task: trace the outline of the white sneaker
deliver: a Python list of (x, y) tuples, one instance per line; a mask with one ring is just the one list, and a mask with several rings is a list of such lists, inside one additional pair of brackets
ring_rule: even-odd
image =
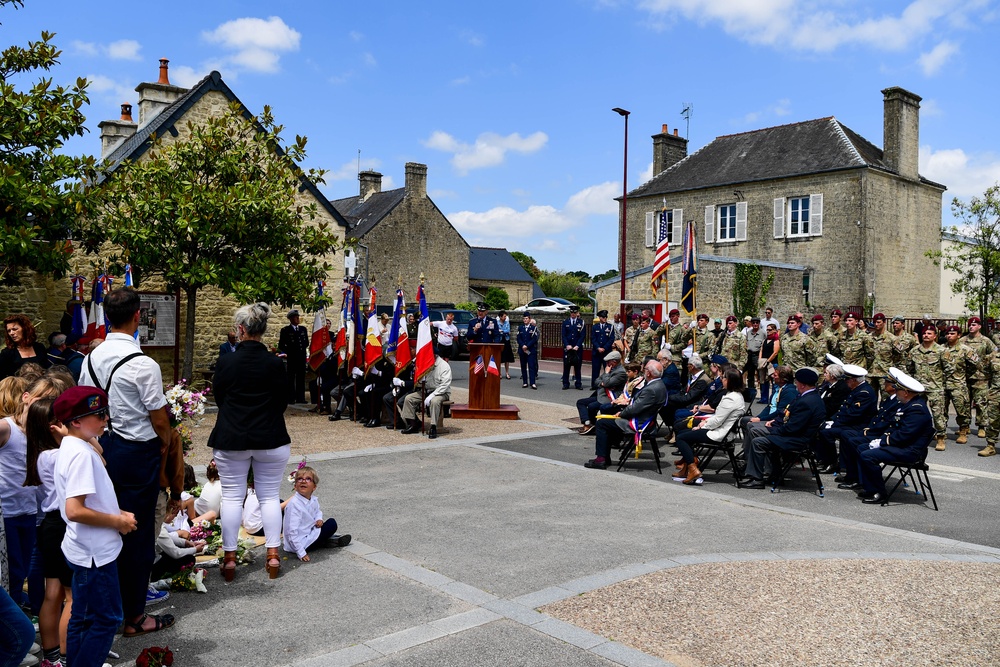
[(31, 667), (35, 666), (39, 664), (39, 658), (38, 658), (30, 653), (29, 652), (19, 664), (19, 667)]

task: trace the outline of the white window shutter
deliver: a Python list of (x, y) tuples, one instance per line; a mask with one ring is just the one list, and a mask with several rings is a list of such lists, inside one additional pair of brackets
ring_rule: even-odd
[(810, 235), (815, 236), (822, 236), (823, 209), (823, 194), (812, 194), (810, 197)]
[(656, 230), (657, 214), (654, 212), (647, 212), (645, 215), (645, 247), (650, 248), (655, 246), (656, 240), (655, 234)]
[(747, 202), (738, 202), (736, 205), (736, 241), (747, 241)]
[(774, 206), (774, 223), (773, 234), (774, 238), (785, 238), (785, 198), (776, 198), (773, 200)]
[(683, 209), (672, 209), (672, 232), (670, 236), (669, 242), (672, 247), (680, 245), (682, 237), (684, 224), (683, 219)]
[(715, 212), (716, 208), (713, 204), (705, 207), (705, 243), (713, 243), (715, 236)]

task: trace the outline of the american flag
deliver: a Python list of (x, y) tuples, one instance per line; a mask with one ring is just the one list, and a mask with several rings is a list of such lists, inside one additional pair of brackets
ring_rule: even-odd
[[(657, 298), (657, 290), (661, 283), (661, 281), (666, 282), (666, 272), (670, 265), (670, 250), (667, 219), (668, 213), (665, 203), (661, 211), (659, 217), (659, 231), (656, 247), (650, 286), (652, 291), (653, 297)], [(678, 220), (673, 222), (678, 225)], [(665, 286), (665, 292), (669, 288)]]
[(476, 360), (474, 365), (473, 374), (478, 374), (485, 371), (485, 365), (484, 360), (482, 355), (479, 355)]

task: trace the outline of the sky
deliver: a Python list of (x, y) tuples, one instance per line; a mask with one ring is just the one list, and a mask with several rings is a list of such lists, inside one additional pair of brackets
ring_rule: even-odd
[[(66, 144), (67, 153), (100, 154), (99, 121), (119, 118), (121, 102), (137, 103), (136, 84), (157, 81), (159, 57), (169, 58), (171, 84), (189, 87), (215, 69), (252, 113), (269, 105), (288, 138), (308, 136), (306, 166), (328, 170), (322, 190), (331, 200), (358, 194), (358, 167), (383, 173), (383, 191), (403, 186), (405, 162), (426, 163), (428, 194), (471, 245), (501, 247), (533, 256), (541, 269), (600, 273), (616, 267), (618, 207), (624, 173), (624, 122), (612, 107), (629, 109), (627, 179), (629, 190), (652, 178), (652, 137), (665, 124), (689, 138), (689, 154), (722, 135), (830, 116), (882, 146), (882, 88), (898, 85), (923, 97), (920, 113), (920, 174), (945, 186), (943, 224), (951, 225), (951, 198), (969, 199), (1000, 180), (1000, 141), (996, 132), (999, 0), (510, 0), (504, 3), (308, 0), (286, 3), (175, 0), (145, 5), (57, 0), (26, 0), (24, 9), (0, 8), (0, 48), (37, 39), (42, 30), (53, 32), (63, 55), (51, 75), (58, 84), (89, 78), (88, 134)], [(689, 126), (680, 113), (686, 104), (692, 108)]]

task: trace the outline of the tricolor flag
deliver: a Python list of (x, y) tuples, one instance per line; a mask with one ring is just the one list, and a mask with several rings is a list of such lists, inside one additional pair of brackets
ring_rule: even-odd
[(485, 376), (485, 365), (484, 360), (482, 355), (479, 355), (476, 360), (474, 366), (473, 371), (473, 375), (476, 375), (482, 372)]
[(102, 274), (94, 279), (92, 286), (92, 299), (85, 336), (91, 340), (98, 338), (102, 339), (106, 338), (106, 329), (103, 305), (105, 276)]
[[(670, 252), (667, 217), (668, 213), (665, 201), (659, 216), (659, 229), (650, 284), (653, 297), (656, 298), (658, 288), (662, 282), (666, 284), (666, 289), (668, 294), (668, 280), (666, 273), (670, 265)], [(681, 221), (674, 221), (675, 226)], [(664, 300), (668, 299), (665, 294)]]
[(697, 259), (696, 255), (694, 222), (688, 222), (686, 226), (682, 248), (682, 272), (683, 276), (680, 306), (688, 316), (694, 316), (696, 312), (697, 268)]
[(423, 285), (419, 285), (418, 290), (418, 299), (420, 314), (420, 320), (418, 326), (416, 352), (415, 374), (414, 383), (419, 382), (423, 376), (433, 368), (435, 361), (431, 331), (431, 327)]
[(73, 304), (71, 334), (78, 339), (84, 336), (87, 328), (88, 320), (83, 304), (85, 277), (77, 275), (72, 278), (73, 290), (73, 294), (72, 298), (78, 302)]
[(125, 278), (124, 276), (125, 287), (134, 287), (131, 263), (127, 263), (125, 267)]
[(370, 368), (382, 355), (382, 349), (381, 340), (379, 334), (379, 318), (376, 309), (376, 300), (377, 292), (373, 285), (370, 290), (370, 312), (367, 324), (365, 341), (364, 356), (366, 370)]
[(353, 280), (348, 283), (345, 300), (345, 326), (346, 360), (350, 360), (354, 358), (355, 354), (355, 340), (357, 333), (357, 329), (360, 322), (360, 313), (358, 309), (358, 302), (360, 295), (360, 287)]
[(491, 357), (488, 365), (486, 369), (487, 373), (496, 375), (499, 378), (500, 375), (498, 367), (496, 363), (495, 358)]
[[(324, 361), (333, 354), (333, 348), (330, 337), (325, 307), (323, 305), (315, 314), (313, 330), (310, 345), (310, 350), (309, 365), (314, 371), (318, 370)], [(323, 297), (323, 284), (321, 280), (318, 284), (318, 296)]]
[(395, 370), (398, 376), (412, 360), (412, 355), (409, 343), (405, 313), (405, 303), (403, 290), (398, 289), (396, 303), (386, 353), (394, 352)]

